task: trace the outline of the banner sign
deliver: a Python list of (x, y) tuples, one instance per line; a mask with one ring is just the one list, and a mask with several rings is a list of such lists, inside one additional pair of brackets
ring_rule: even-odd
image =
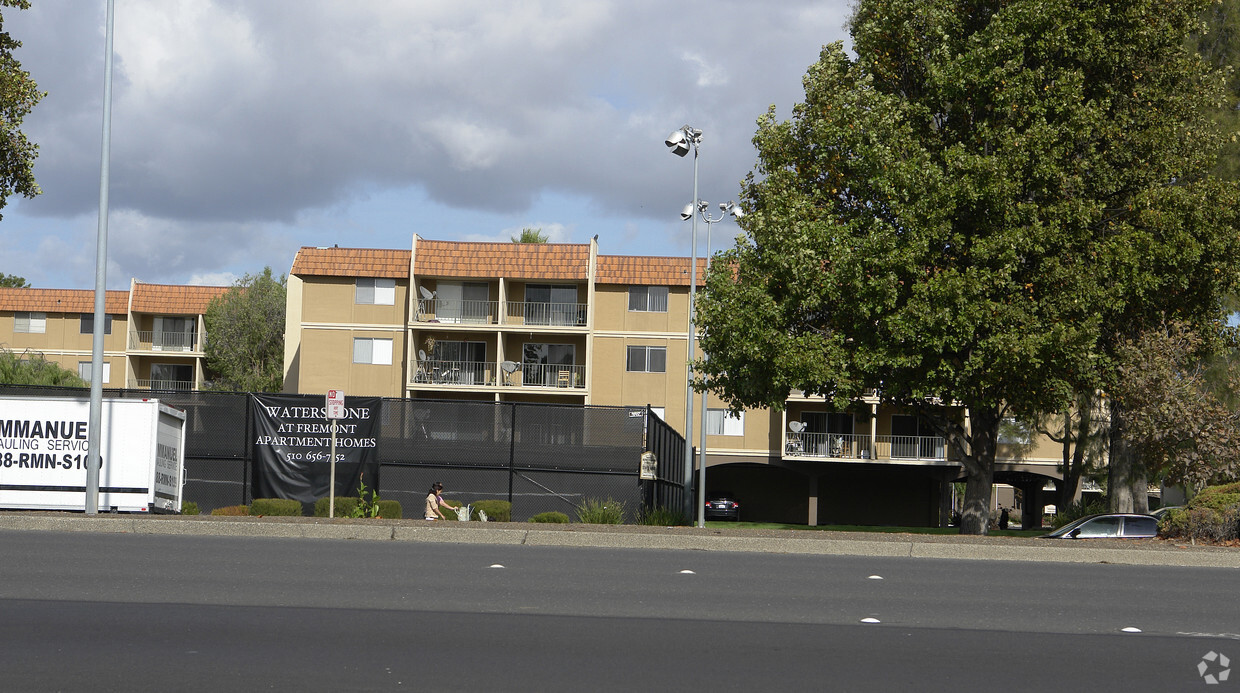
[(361, 480), (370, 488), (377, 488), (379, 462), (377, 442), (381, 397), (347, 397), (342, 418), (328, 420), (322, 397), (291, 395), (266, 395), (254, 394), (252, 455), (255, 467), (254, 498), (287, 498), (309, 503), (329, 495), (330, 451), (333, 428), (336, 433), (336, 496), (355, 496)]

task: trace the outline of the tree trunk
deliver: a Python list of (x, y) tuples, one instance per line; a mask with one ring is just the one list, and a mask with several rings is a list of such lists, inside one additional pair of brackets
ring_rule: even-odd
[(1148, 497), (1148, 479), (1144, 462), (1136, 455), (1132, 455), (1133, 463), (1130, 469), (1130, 492), (1133, 502), (1133, 512), (1145, 514), (1149, 512)]
[(1110, 402), (1111, 416), (1111, 424), (1109, 441), (1110, 449), (1108, 464), (1108, 485), (1107, 490), (1110, 512), (1134, 512), (1133, 484), (1134, 468), (1136, 462), (1127, 438), (1127, 430), (1124, 408), (1112, 398)]
[(970, 434), (966, 453), (963, 460), (967, 477), (964, 503), (962, 511), (960, 534), (969, 535), (984, 535), (988, 533), (990, 504), (994, 474), (994, 464), (999, 423), (1001, 419), (997, 407), (976, 410), (970, 410)]

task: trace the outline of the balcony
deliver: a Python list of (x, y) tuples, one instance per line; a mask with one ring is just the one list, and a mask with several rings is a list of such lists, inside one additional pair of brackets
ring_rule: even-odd
[(876, 436), (871, 443), (871, 436), (864, 434), (839, 434), (803, 432), (798, 434), (790, 434), (785, 443), (785, 457), (859, 461), (864, 460), (884, 460), (896, 462), (931, 463), (947, 463), (945, 442), (943, 438), (930, 436), (894, 436), (886, 435)]
[(493, 325), (499, 323), (499, 302), (486, 300), (432, 299), (418, 299), (416, 321), (432, 323)]
[(492, 362), (431, 360), (419, 361), (415, 370), (413, 385), (431, 385), (452, 388), (456, 386), (480, 386), (558, 388), (581, 389), (585, 387), (585, 365), (530, 364), (519, 364), (515, 372), (506, 374)]
[(131, 379), (127, 386), (132, 389), (147, 389), (159, 391), (179, 391), (183, 392), (194, 391), (200, 389), (194, 381), (174, 380), (148, 379)]
[(196, 333), (173, 332), (137, 331), (129, 331), (129, 350), (169, 352), (196, 352), (202, 350), (202, 342)]
[(588, 303), (559, 303), (507, 301), (504, 323), (510, 325), (583, 327), (587, 325)]

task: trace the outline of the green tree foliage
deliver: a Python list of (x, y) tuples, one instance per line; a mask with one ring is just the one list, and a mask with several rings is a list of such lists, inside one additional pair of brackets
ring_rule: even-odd
[(0, 273), (0, 287), (23, 288), (27, 288), (30, 286), (24, 277), (2, 273)]
[[(40, 190), (34, 178), (33, 165), (39, 146), (29, 141), (20, 128), (24, 118), (46, 94), (38, 90), (38, 86), (14, 56), (14, 50), (21, 46), (21, 42), (13, 39), (7, 31), (2, 31), (3, 19), (0, 15), (0, 208), (4, 207), (8, 198), (14, 194), (20, 194), (29, 198), (39, 194)], [(0, 7), (26, 9), (30, 6), (28, 0), (0, 0)]]
[(1198, 51), (1209, 64), (1222, 71), (1227, 71), (1225, 100), (1210, 110), (1210, 114), (1220, 126), (1224, 135), (1224, 143), (1214, 175), (1230, 180), (1240, 180), (1240, 0), (1222, 0), (1209, 4), (1204, 13), (1201, 29), (1191, 39), (1190, 46)]
[(1065, 0), (860, 0), (850, 23), (856, 59), (837, 44), (826, 47), (804, 78), (806, 98), (783, 123), (771, 111), (758, 120), (756, 170), (743, 185), (746, 235), (711, 270), (699, 313), (708, 358), (697, 363), (702, 381), (734, 406), (782, 407), (790, 388), (828, 396), (840, 407), (874, 387), (887, 402), (917, 413), (943, 434), (968, 475), (961, 532), (985, 534), (999, 425), (1006, 415), (1028, 420), (1068, 407), (1078, 392), (1095, 390), (1113, 369), (1109, 355), (1119, 332), (1171, 316), (1217, 315), (1223, 294), (1235, 287), (1239, 254), (1235, 189), (1208, 176), (1220, 140), (1205, 111), (1221, 101), (1222, 79), (1184, 45), (1205, 0), (1106, 0), (1086, 5)]
[(280, 392), (283, 381), (284, 337), (286, 301), (286, 276), (273, 277), (271, 267), (266, 267), (262, 273), (243, 277), (227, 292), (210, 302), (205, 315), (207, 335), (205, 352), (213, 390)]
[(546, 243), (549, 239), (548, 235), (539, 228), (523, 228), (520, 235), (510, 237), (513, 243)]
[[(1176, 484), (1186, 484), (1192, 487), (1235, 481), (1240, 474), (1240, 412), (1230, 409), (1214, 393), (1203, 357), (1205, 342), (1200, 335), (1183, 324), (1176, 323), (1145, 331), (1135, 339), (1125, 341), (1118, 350), (1120, 376), (1110, 396), (1122, 401), (1127, 413), (1128, 437), (1150, 474)], [(1233, 391), (1237, 384), (1237, 375), (1233, 370), (1231, 379)]]
[(56, 363), (47, 361), (41, 353), (28, 351), (16, 352), (0, 346), (0, 384), (32, 385), (70, 387), (84, 387), (88, 385), (75, 373), (65, 369)]

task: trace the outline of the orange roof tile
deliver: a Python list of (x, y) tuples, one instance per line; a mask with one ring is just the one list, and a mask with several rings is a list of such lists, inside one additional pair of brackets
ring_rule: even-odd
[(411, 251), (407, 250), (308, 247), (303, 247), (296, 253), (290, 274), (305, 276), (330, 276), (396, 278), (408, 278)]
[(153, 313), (177, 315), (196, 315), (203, 314), (212, 299), (227, 292), (230, 287), (150, 284), (135, 281), (133, 288), (132, 311), (136, 313)]
[(585, 244), (540, 243), (496, 243), (419, 240), (416, 245), (415, 273), (421, 276), (438, 277), (480, 278), (499, 277), (519, 279), (588, 280), (590, 246)]
[[(94, 313), (95, 290), (23, 288), (1, 287), (0, 292), (0, 310), (13, 311), (30, 311), (54, 313)], [(128, 291), (105, 291), (105, 313), (115, 315), (125, 315), (128, 310)]]
[[(618, 284), (668, 286), (689, 286), (690, 257), (659, 257), (599, 255), (596, 278), (597, 284)], [(705, 274), (705, 260), (699, 259), (696, 264), (696, 272), (699, 286), (703, 285)]]

